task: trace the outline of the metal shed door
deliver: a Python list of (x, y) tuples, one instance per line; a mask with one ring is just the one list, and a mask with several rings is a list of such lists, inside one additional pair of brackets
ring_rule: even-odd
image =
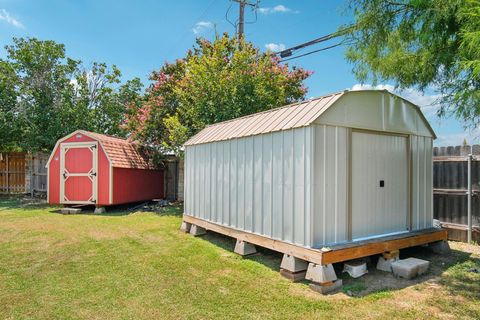
[(407, 138), (403, 136), (396, 136), (353, 131), (352, 136), (352, 203), (352, 236), (353, 240), (400, 232), (408, 230), (407, 220), (408, 216), (408, 163)]
[(96, 203), (97, 195), (97, 153), (98, 147), (97, 142), (82, 142), (80, 143), (65, 143), (61, 145), (61, 157), (60, 196), (60, 203), (67, 204), (92, 204)]

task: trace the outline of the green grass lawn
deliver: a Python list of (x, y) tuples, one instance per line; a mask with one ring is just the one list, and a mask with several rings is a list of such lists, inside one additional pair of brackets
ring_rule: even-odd
[(344, 290), (334, 295), (322, 296), (310, 290), (307, 283), (291, 283), (281, 277), (278, 271), (282, 255), (266, 250), (245, 259), (233, 254), (234, 240), (212, 233), (200, 239), (178, 231), (181, 221), (181, 208), (172, 207), (160, 213), (131, 213), (118, 211), (104, 215), (62, 215), (54, 212), (55, 208), (32, 204), (19, 199), (0, 198), (0, 319), (238, 319), (315, 319), (405, 318), (409, 319), (454, 318), (480, 318), (480, 274), (468, 271), (473, 268), (480, 268), (480, 250), (476, 246), (451, 243), (455, 250), (448, 256), (435, 255), (422, 250), (412, 251), (412, 255), (426, 256), (433, 264), (429, 274), (413, 281), (400, 280), (369, 267), (369, 274), (355, 281), (344, 276)]

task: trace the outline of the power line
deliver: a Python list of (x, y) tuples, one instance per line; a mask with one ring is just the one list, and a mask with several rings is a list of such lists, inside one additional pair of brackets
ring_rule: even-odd
[[(287, 57), (292, 56), (293, 52), (315, 44), (327, 41), (344, 35), (354, 27), (354, 24), (349, 26), (341, 29), (337, 31), (320, 37), (304, 43), (285, 49), (281, 51), (272, 53), (271, 55), (278, 55), (283, 58)], [(320, 49), (311, 52), (314, 53), (320, 51), (325, 51)], [(332, 47), (339, 46), (337, 45), (331, 46)], [(296, 56), (299, 57), (301, 56)]]
[(292, 57), (290, 57), (286, 59), (282, 59), (281, 62), (284, 62), (299, 58), (319, 52), (328, 50), (342, 45), (345, 45), (345, 42), (343, 41), (336, 44), (329, 46), (325, 47), (315, 50), (302, 54)]

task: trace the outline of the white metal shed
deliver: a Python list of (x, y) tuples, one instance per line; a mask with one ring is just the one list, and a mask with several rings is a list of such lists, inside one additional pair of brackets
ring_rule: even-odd
[(436, 136), (417, 105), (387, 91), (366, 91), (346, 91), (325, 96), (209, 126), (185, 143), (185, 217), (191, 217), (220, 226), (307, 248), (314, 248), (430, 229), (433, 221), (432, 204), (432, 141)]

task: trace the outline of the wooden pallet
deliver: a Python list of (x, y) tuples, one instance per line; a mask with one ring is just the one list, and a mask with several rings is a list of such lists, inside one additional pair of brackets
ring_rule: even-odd
[(447, 231), (442, 229), (429, 229), (389, 236), (348, 243), (329, 247), (328, 251), (300, 246), (286, 242), (247, 232), (214, 223), (208, 221), (184, 214), (182, 219), (188, 223), (194, 224), (203, 228), (263, 247), (299, 258), (315, 264), (324, 265), (355, 259), (382, 253), (430, 243), (447, 239)]

